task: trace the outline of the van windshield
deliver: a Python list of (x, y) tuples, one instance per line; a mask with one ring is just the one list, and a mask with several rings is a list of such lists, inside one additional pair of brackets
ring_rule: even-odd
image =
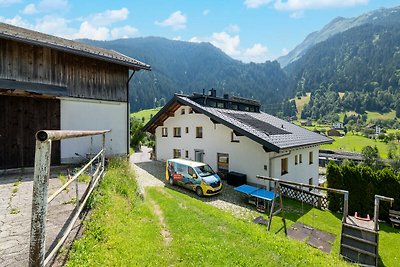
[(215, 174), (211, 167), (208, 165), (205, 165), (197, 167), (194, 168), (198, 174), (202, 177), (210, 176), (211, 175)]

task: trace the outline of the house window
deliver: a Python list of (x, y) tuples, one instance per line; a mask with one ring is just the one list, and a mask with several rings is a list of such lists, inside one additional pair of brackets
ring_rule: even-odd
[(238, 105), (236, 104), (232, 104), (232, 109), (234, 110), (238, 110)]
[(185, 130), (187, 135), (189, 132), (189, 127), (185, 127), (187, 128)]
[[(309, 185), (313, 185), (313, 178), (309, 178)], [(309, 191), (312, 191), (312, 188), (309, 188)]]
[(299, 163), (302, 163), (302, 154), (299, 154)]
[(196, 127), (196, 138), (202, 138), (203, 136), (203, 134), (202, 127)]
[(173, 158), (181, 158), (181, 150), (179, 149), (173, 149)]
[(239, 143), (240, 142), (239, 138), (234, 132), (233, 130), (231, 133), (231, 142), (234, 142)]
[(162, 137), (167, 137), (168, 135), (168, 128), (167, 127), (163, 127), (162, 130)]
[(185, 113), (185, 109), (183, 107), (181, 110), (181, 115), (184, 115)]
[(189, 151), (187, 149), (185, 152), (185, 158), (189, 158)]
[(224, 108), (224, 102), (218, 102), (217, 104), (217, 108)]
[(288, 172), (288, 158), (285, 158), (281, 159), (281, 175), (287, 174)]
[(298, 163), (298, 155), (295, 155), (295, 165), (299, 164)]
[(181, 128), (179, 127), (175, 127), (173, 128), (174, 130), (174, 137), (181, 137)]
[(313, 164), (313, 153), (311, 150), (309, 153), (309, 164)]

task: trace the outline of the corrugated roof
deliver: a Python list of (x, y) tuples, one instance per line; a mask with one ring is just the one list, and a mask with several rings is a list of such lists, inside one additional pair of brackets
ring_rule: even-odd
[(0, 38), (15, 40), (16, 41), (30, 44), (43, 46), (62, 51), (87, 57), (95, 58), (101, 60), (111, 62), (116, 64), (123, 65), (136, 70), (142, 69), (147, 70), (151, 70), (151, 66), (115, 51), (109, 50), (62, 38), (42, 33), (11, 25), (3, 23), (0, 23)]
[[(201, 113), (209, 117), (214, 121), (222, 124), (243, 135), (244, 135), (271, 150), (277, 152), (284, 149), (313, 145), (332, 143), (332, 139), (313, 132), (296, 125), (263, 112), (260, 113), (216, 108), (203, 106), (191, 100), (189, 97), (181, 95), (175, 95), (175, 97), (146, 124), (143, 129), (153, 131), (159, 124), (158, 120), (161, 118), (165, 121), (166, 117), (163, 113), (167, 111), (169, 106), (173, 105), (177, 102), (192, 107), (194, 111)], [(266, 128), (260, 128), (260, 121), (265, 122)], [(244, 116), (249, 118), (255, 119), (241, 120)], [(255, 124), (251, 122), (256, 122)]]

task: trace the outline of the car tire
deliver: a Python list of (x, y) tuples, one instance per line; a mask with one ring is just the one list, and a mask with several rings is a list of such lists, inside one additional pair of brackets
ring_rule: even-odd
[(197, 187), (196, 190), (196, 194), (200, 197), (202, 197), (204, 195), (203, 192), (202, 188), (201, 187)]

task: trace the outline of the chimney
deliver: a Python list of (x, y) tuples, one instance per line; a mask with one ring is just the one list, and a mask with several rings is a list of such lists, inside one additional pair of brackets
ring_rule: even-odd
[(209, 89), (209, 96), (214, 97), (216, 97), (216, 91), (213, 87), (210, 91)]

